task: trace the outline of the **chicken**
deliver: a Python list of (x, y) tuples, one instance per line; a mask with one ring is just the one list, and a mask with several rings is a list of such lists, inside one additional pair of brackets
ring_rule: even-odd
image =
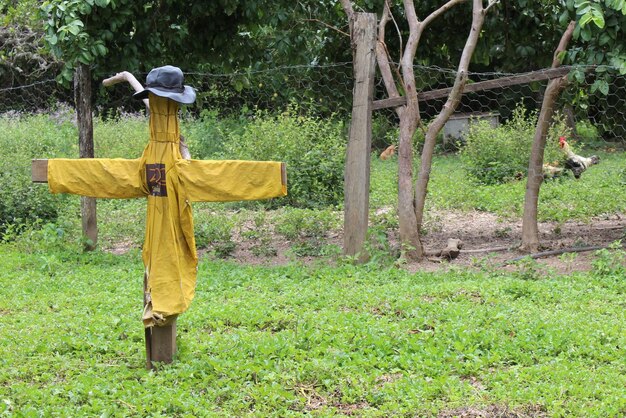
[(391, 145), (385, 149), (380, 155), (380, 159), (382, 160), (386, 160), (390, 158), (394, 155), (396, 150), (396, 146), (395, 145)]
[(599, 163), (599, 157), (594, 155), (588, 158), (577, 155), (572, 151), (564, 136), (559, 137), (559, 145), (566, 157), (565, 168), (570, 169), (573, 173), (575, 178), (578, 179), (585, 170), (591, 166)]

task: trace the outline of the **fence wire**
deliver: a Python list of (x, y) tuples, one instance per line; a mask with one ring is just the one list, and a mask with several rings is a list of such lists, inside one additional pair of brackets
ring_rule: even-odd
[[(265, 70), (222, 74), (192, 72), (185, 75), (185, 83), (195, 87), (199, 95), (196, 103), (188, 108), (191, 113), (198, 115), (204, 110), (212, 110), (224, 115), (259, 109), (278, 113), (294, 105), (302, 112), (323, 116), (350, 117), (353, 83), (353, 63), (346, 62), (328, 65), (276, 67)], [(577, 121), (586, 121), (596, 127), (602, 140), (626, 143), (626, 77), (611, 67), (591, 68), (579, 67), (571, 69), (570, 76), (571, 81), (559, 99), (558, 108), (566, 111)], [(457, 114), (497, 114), (500, 122), (506, 122), (521, 103), (529, 110), (539, 110), (547, 80), (503, 86), (464, 94), (457, 110)], [(15, 84), (9, 80), (2, 80), (0, 91), (0, 114), (49, 112), (59, 103), (73, 104), (72, 88), (63, 88), (52, 77)], [(131, 99), (132, 91), (128, 84), (119, 84), (105, 89), (98, 80), (93, 82), (95, 111), (104, 116), (143, 110), (141, 102)], [(424, 92), (451, 87), (457, 70), (428, 66), (415, 66), (415, 72), (418, 91)], [(389, 144), (389, 138), (383, 133), (397, 124), (397, 115), (391, 108), (375, 112), (373, 146), (379, 149)], [(421, 118), (427, 121), (437, 114), (445, 102), (445, 97), (420, 101)], [(511, 77), (517, 74), (489, 72), (479, 73), (469, 73), (468, 84)], [(377, 80), (374, 100), (387, 98), (382, 81)], [(147, 74), (134, 74), (142, 82)]]

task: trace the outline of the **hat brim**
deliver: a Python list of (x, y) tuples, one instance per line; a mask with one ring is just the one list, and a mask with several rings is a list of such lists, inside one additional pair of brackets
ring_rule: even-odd
[(196, 92), (192, 87), (185, 85), (183, 93), (177, 92), (151, 87), (149, 87), (141, 91), (134, 94), (132, 98), (139, 99), (147, 99), (150, 92), (160, 97), (168, 98), (182, 104), (190, 104), (194, 102), (196, 98)]

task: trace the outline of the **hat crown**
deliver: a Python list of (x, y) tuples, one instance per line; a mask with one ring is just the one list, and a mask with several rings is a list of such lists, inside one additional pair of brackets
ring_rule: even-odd
[(160, 67), (150, 70), (146, 79), (146, 87), (141, 91), (134, 94), (133, 97), (137, 99), (148, 99), (149, 93), (170, 99), (182, 104), (190, 104), (194, 102), (196, 98), (196, 91), (191, 87), (183, 84), (183, 73), (180, 68), (169, 65)]
[(169, 65), (161, 67), (155, 68), (150, 71), (147, 77), (146, 82), (147, 87), (168, 89), (181, 91), (184, 90), (183, 83), (183, 74), (180, 68)]

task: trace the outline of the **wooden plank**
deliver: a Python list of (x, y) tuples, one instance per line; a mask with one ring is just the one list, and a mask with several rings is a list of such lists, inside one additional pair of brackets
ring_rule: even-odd
[(283, 163), (281, 163), (281, 177), (282, 185), (287, 185), (287, 178), (286, 165), (283, 161)]
[(346, 157), (344, 191), (344, 254), (351, 256), (360, 255), (360, 261), (364, 261), (367, 256), (364, 252), (364, 245), (367, 233), (369, 208), (370, 162), (372, 122), (372, 106), (374, 87), (376, 35), (376, 15), (371, 13), (356, 13), (351, 36), (352, 42), (355, 47), (353, 104), (350, 131)]
[(150, 343), (151, 359), (152, 362), (158, 361), (159, 362), (171, 363), (176, 353), (177, 348), (176, 343), (176, 318), (173, 318), (169, 324), (164, 326), (155, 326), (151, 327), (151, 339)]
[[(527, 84), (533, 82), (547, 80), (561, 77), (567, 75), (572, 67), (559, 67), (559, 68), (539, 70), (533, 72), (527, 73), (474, 83), (466, 84), (463, 93), (476, 92), (522, 84)], [(391, 107), (398, 107), (406, 104), (406, 98), (402, 96), (398, 97), (385, 99), (374, 101), (373, 106), (373, 110), (378, 110)], [(452, 88), (445, 88), (418, 93), (418, 100), (425, 101), (442, 98), (446, 98), (449, 94)]]
[(48, 159), (33, 159), (31, 167), (31, 176), (32, 182), (39, 183), (47, 183)]

